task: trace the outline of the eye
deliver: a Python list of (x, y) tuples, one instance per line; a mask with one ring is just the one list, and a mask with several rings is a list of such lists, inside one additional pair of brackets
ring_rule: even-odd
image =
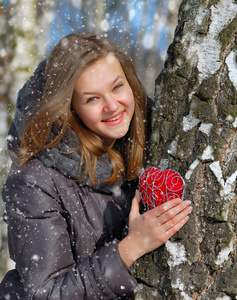
[(92, 97), (86, 100), (88, 101), (86, 103), (92, 102), (96, 100), (98, 98), (94, 97)]
[(120, 88), (121, 86), (122, 88), (122, 84), (117, 84), (114, 88), (114, 90), (116, 90)]

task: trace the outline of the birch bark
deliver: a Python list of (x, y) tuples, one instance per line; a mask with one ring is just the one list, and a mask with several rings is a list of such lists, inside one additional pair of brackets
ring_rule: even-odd
[(185, 198), (192, 200), (194, 208), (189, 223), (164, 245), (156, 251), (142, 258), (135, 268), (135, 274), (144, 281), (137, 294), (136, 299), (197, 299), (201, 300), (228, 299), (237, 299), (237, 199), (236, 190), (237, 168), (237, 134), (237, 48), (236, 44), (237, 26), (237, 2), (233, 0), (183, 0), (179, 13), (179, 20), (174, 39), (168, 50), (168, 56), (163, 70), (156, 80), (155, 103), (153, 114), (153, 139), (149, 164), (162, 168), (174, 168), (186, 179), (186, 193)]

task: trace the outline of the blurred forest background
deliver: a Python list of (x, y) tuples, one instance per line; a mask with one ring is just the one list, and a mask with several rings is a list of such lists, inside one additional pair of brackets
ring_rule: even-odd
[[(132, 59), (140, 79), (144, 83), (149, 95), (153, 98), (155, 80), (162, 69), (168, 46), (172, 41), (177, 21), (178, 9), (182, 0), (59, 0), (0, 0), (0, 193), (8, 172), (10, 163), (6, 147), (6, 138), (8, 129), (14, 114), (14, 109), (18, 91), (33, 72), (39, 62), (44, 59), (55, 44), (65, 35), (76, 31), (97, 33), (109, 37), (124, 52)], [(0, 224), (0, 281), (7, 269), (14, 267), (13, 263), (8, 257), (6, 227), (1, 219)], [(5, 211), (0, 195), (0, 216)]]

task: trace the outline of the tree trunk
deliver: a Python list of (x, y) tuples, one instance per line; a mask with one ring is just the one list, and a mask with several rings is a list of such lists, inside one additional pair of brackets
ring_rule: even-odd
[(163, 70), (156, 80), (155, 103), (153, 114), (153, 139), (149, 164), (162, 168), (172, 168), (179, 172), (184, 178), (186, 182), (186, 188), (185, 199), (190, 199), (193, 204), (193, 211), (187, 224), (173, 237), (164, 245), (154, 252), (140, 259), (135, 267), (135, 275), (144, 281), (137, 293), (136, 299), (202, 299), (237, 299), (237, 199), (236, 190), (237, 168), (237, 74), (237, 49), (236, 45), (237, 27), (237, 0), (183, 0), (179, 13), (179, 20), (174, 39), (168, 50), (168, 56)]
[(37, 49), (37, 54), (36, 58), (37, 60), (36, 65), (38, 64), (39, 60), (41, 60), (45, 59), (46, 55), (49, 51), (50, 42), (52, 38), (50, 35), (51, 32), (50, 29), (54, 21), (55, 14), (55, 10), (57, 13), (57, 7), (58, 1), (56, 0), (49, 0), (45, 1), (45, 0), (40, 2), (36, 1), (35, 5), (37, 8), (37, 17), (34, 28), (32, 28), (35, 33), (34, 41), (35, 41)]
[(84, 18), (84, 22), (86, 30), (91, 33), (101, 34), (103, 31), (107, 32), (107, 22), (105, 14), (106, 5), (106, 1), (104, 0), (99, 0), (95, 1), (89, 0), (83, 0), (82, 5), (82, 13)]
[[(43, 52), (43, 33), (39, 29), (37, 22), (38, 5), (37, 1), (19, 0), (17, 2), (13, 1), (4, 6), (0, 1), (0, 27), (1, 31), (0, 44), (0, 216), (3, 216), (4, 206), (1, 197), (2, 187), (6, 179), (10, 164), (10, 160), (7, 151), (6, 138), (9, 126), (14, 113), (14, 109), (18, 91), (29, 77), (35, 68), (39, 59), (38, 55), (38, 46)], [(8, 269), (13, 266), (12, 262), (9, 258), (7, 247), (7, 241), (6, 226), (0, 218), (0, 281)], [(46, 26), (44, 23), (44, 28), (46, 31)], [(36, 44), (39, 39), (39, 45)]]

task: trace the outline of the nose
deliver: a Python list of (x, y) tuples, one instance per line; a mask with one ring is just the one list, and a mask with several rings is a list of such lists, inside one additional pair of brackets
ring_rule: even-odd
[(113, 112), (117, 110), (118, 108), (118, 103), (116, 99), (111, 95), (106, 95), (108, 96), (104, 97), (104, 109), (103, 107), (104, 112)]

